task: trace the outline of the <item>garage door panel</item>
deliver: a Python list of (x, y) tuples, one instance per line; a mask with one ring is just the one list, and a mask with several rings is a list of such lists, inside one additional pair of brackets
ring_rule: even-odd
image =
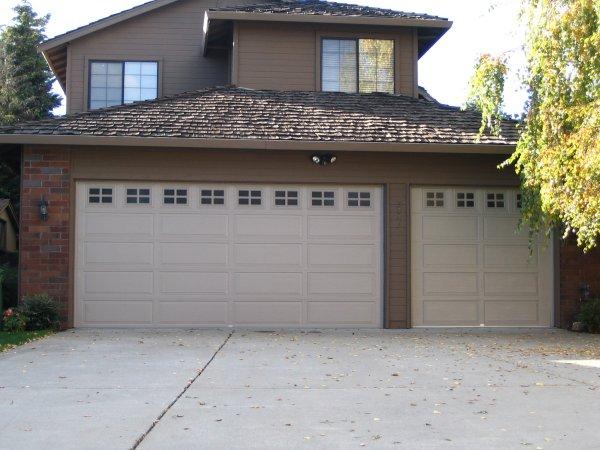
[(335, 324), (351, 326), (359, 326), (363, 324), (368, 324), (376, 320), (376, 304), (369, 302), (308, 302), (308, 321), (313, 324), (320, 325), (328, 325)]
[(140, 325), (153, 323), (153, 304), (149, 301), (126, 301), (120, 300), (118, 301), (86, 301), (84, 307), (84, 321), (91, 324), (119, 324), (123, 325), (130, 324), (136, 324)]
[(108, 294), (117, 295), (133, 295), (146, 294), (151, 295), (153, 292), (153, 272), (131, 272), (121, 271), (117, 272), (103, 271), (98, 271), (94, 272), (84, 272), (84, 282), (83, 291), (88, 294), (100, 294), (104, 295)]
[(166, 294), (213, 295), (221, 295), (225, 296), (228, 292), (228, 273), (222, 272), (218, 272), (212, 273), (208, 272), (192, 271), (186, 272), (178, 271), (176, 272), (162, 272), (159, 274), (160, 286), (160, 294)]
[(445, 239), (478, 240), (478, 218), (466, 216), (424, 216), (422, 219), (422, 232), (421, 234), (423, 239), (441, 240)]
[(84, 263), (88, 265), (143, 265), (152, 266), (154, 262), (154, 243), (139, 243), (125, 242), (121, 243), (107, 242), (88, 242), (84, 244)]
[(107, 213), (96, 213), (86, 213), (84, 217), (85, 235), (88, 239), (107, 237), (114, 238), (118, 237), (131, 239), (152, 237), (154, 233), (154, 223), (153, 216), (149, 214), (129, 214)]
[(442, 301), (428, 300), (423, 303), (423, 312), (422, 314), (424, 323), (432, 325), (445, 326), (466, 325), (479, 326), (479, 303), (473, 300), (455, 301)]
[(225, 243), (169, 242), (160, 244), (160, 264), (164, 266), (186, 266), (193, 265), (226, 266), (228, 262), (228, 245)]
[(498, 239), (509, 239), (513, 241), (524, 240), (528, 240), (528, 234), (525, 230), (517, 231), (519, 221), (519, 217), (486, 217), (484, 220), (484, 235), (485, 239), (493, 240)]
[(189, 214), (160, 214), (158, 217), (160, 238), (170, 237), (186, 238), (195, 237), (203, 237), (226, 238), (228, 235), (229, 220), (227, 215), (218, 215), (210, 214), (202, 215), (187, 213)]
[(369, 216), (309, 216), (308, 221), (308, 231), (309, 239), (322, 239), (324, 238), (340, 240), (354, 239), (356, 240), (369, 239), (374, 239), (378, 231), (376, 218)]
[(533, 325), (537, 324), (539, 320), (538, 313), (538, 303), (530, 301), (494, 301), (490, 302), (486, 302), (485, 309), (485, 322), (490, 325), (512, 323), (517, 326), (520, 325)]
[(235, 237), (239, 239), (257, 238), (261, 238), (269, 240), (276, 239), (301, 239), (303, 235), (303, 217), (299, 215), (275, 215), (271, 216), (259, 215), (237, 215), (235, 218)]
[(451, 265), (456, 266), (469, 266), (473, 267), (478, 265), (478, 245), (450, 244), (427, 244), (422, 246), (423, 250), (423, 265), (425, 268)]
[(296, 302), (264, 302), (256, 301), (254, 302), (236, 302), (234, 306), (234, 315), (236, 324), (245, 325), (274, 325), (278, 326), (291, 325), (296, 326), (302, 324), (302, 303), (298, 301)]
[(308, 252), (309, 266), (326, 266), (349, 267), (372, 266), (376, 264), (377, 252), (378, 248), (374, 245), (356, 245), (334, 244), (326, 244), (316, 245), (312, 244), (308, 246)]
[[(238, 186), (233, 184), (189, 183), (77, 182), (75, 326), (221, 326), (234, 325), (263, 327), (298, 326), (315, 327), (343, 326), (380, 327), (382, 318), (382, 209), (380, 187), (271, 185)], [(127, 188), (151, 190), (150, 203), (128, 204)], [(107, 201), (87, 206), (87, 198), (105, 188), (111, 188), (114, 195)], [(371, 203), (354, 205), (348, 196), (350, 192), (369, 192)], [(327, 315), (326, 321), (315, 318), (315, 308), (322, 303)], [(331, 198), (331, 190), (336, 194), (334, 207), (322, 200)]]
[(550, 326), (552, 317), (553, 265), (551, 242), (546, 243), (548, 249), (535, 244), (531, 256), (527, 230), (516, 232), (520, 217), (516, 202), (517, 189), (458, 187), (426, 187), (411, 189), (411, 297), (413, 326)]
[(521, 245), (484, 245), (484, 261), (485, 267), (508, 268), (513, 268), (518, 266), (532, 269), (537, 267), (538, 256), (536, 250), (531, 255), (529, 247), (526, 243)]
[(302, 244), (260, 244), (238, 243), (234, 245), (234, 260), (237, 265), (262, 266), (267, 266), (271, 265), (278, 266), (301, 266), (302, 262), (303, 248)]
[(371, 273), (326, 273), (321, 272), (317, 273), (308, 273), (308, 294), (359, 295), (375, 295), (376, 283), (375, 276)]
[(484, 273), (484, 289), (485, 295), (503, 295), (538, 294), (538, 273)]
[(234, 288), (236, 294), (245, 295), (289, 295), (302, 296), (303, 278), (302, 273), (236, 273), (234, 276)]
[(423, 293), (428, 294), (459, 295), (470, 294), (477, 295), (479, 291), (478, 284), (478, 274), (466, 272), (462, 273), (458, 272), (452, 273), (431, 272), (433, 273), (423, 273)]
[(226, 325), (228, 318), (228, 305), (226, 301), (218, 302), (181, 302), (165, 302), (160, 304), (159, 309), (159, 321), (162, 324), (177, 325), (183, 324), (192, 325)]

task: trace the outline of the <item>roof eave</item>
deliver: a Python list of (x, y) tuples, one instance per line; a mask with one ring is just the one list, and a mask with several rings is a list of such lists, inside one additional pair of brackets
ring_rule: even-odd
[(452, 27), (452, 22), (447, 20), (422, 19), (412, 18), (379, 17), (365, 16), (341, 16), (312, 14), (314, 15), (304, 14), (262, 13), (257, 13), (234, 11), (209, 11), (205, 13), (209, 20), (261, 21), (266, 22), (290, 22), (313, 23), (342, 24), (406, 27), (415, 27), (448, 28)]
[(47, 40), (38, 46), (39, 50), (44, 52), (78, 39), (89, 34), (111, 26), (124, 21), (179, 1), (181, 0), (154, 0), (122, 12), (118, 13), (72, 31)]
[(0, 144), (43, 145), (105, 146), (134, 147), (167, 147), (214, 149), (260, 150), (328, 151), (354, 152), (427, 153), (457, 153), (480, 154), (496, 154), (507, 155), (512, 153), (515, 149), (515, 145), (509, 144), (500, 144), (420, 143), (382, 142), (334, 141), (286, 140), (246, 139), (216, 139), (194, 138), (118, 136), (64, 135), (36, 135), (14, 134), (12, 135), (0, 135)]

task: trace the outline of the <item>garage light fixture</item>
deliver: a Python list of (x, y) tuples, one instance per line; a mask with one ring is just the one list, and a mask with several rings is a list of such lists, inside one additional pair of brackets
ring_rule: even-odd
[(45, 222), (46, 221), (48, 220), (48, 202), (42, 197), (39, 203), (39, 213), (41, 220)]
[(316, 154), (312, 155), (312, 160), (314, 164), (321, 166), (325, 166), (330, 165), (336, 162), (337, 161), (337, 157), (335, 155), (331, 154)]

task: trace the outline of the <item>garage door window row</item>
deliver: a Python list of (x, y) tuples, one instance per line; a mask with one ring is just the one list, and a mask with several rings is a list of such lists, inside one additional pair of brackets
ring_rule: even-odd
[[(139, 187), (125, 187), (122, 192), (123, 198), (122, 202), (126, 206), (151, 206), (153, 202), (153, 196), (160, 195), (162, 204), (166, 206), (186, 206), (197, 202), (199, 207), (213, 206), (218, 207), (226, 206), (228, 202), (228, 190), (221, 188), (209, 188), (201, 187), (194, 193), (193, 189), (168, 186), (160, 189), (158, 193), (148, 186)], [(271, 200), (273, 208), (301, 208), (303, 192), (297, 189), (273, 188)], [(241, 207), (259, 207), (265, 205), (265, 190), (258, 188), (242, 188), (231, 192), (235, 197), (235, 203)], [(344, 202), (340, 202), (346, 209), (371, 209), (373, 205), (372, 191), (344, 190)], [(336, 208), (338, 204), (336, 190), (327, 190), (311, 189), (307, 192), (308, 198), (308, 206), (312, 208)], [(88, 204), (93, 205), (110, 206), (116, 204), (117, 191), (112, 187), (93, 186), (88, 188)], [(435, 197), (434, 205), (444, 205), (443, 192), (435, 194), (441, 197)], [(197, 200), (191, 200), (197, 195)]]
[[(445, 191), (430, 190), (424, 192), (423, 200), (425, 209), (445, 209), (453, 206), (458, 210), (475, 210), (481, 202), (482, 206), (490, 210), (507, 210), (512, 204), (515, 209), (520, 210), (522, 207), (522, 194), (518, 192), (513, 193), (508, 193), (504, 191), (496, 191), (492, 190), (483, 192), (480, 200), (475, 191), (461, 190), (454, 190), (449, 193)], [(454, 198), (454, 203), (451, 201), (447, 201), (447, 197)]]

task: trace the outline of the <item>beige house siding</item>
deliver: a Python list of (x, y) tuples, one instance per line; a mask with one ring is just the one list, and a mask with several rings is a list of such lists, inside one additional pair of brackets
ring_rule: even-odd
[(17, 244), (17, 234), (14, 226), (6, 209), (0, 213), (0, 220), (5, 221), (7, 225), (6, 248), (6, 252), (16, 252), (18, 247)]
[(417, 95), (417, 73), (416, 34), (411, 28), (404, 28), (391, 30), (384, 28), (369, 28), (368, 32), (362, 27), (355, 27), (294, 23), (280, 24), (253, 22), (238, 22), (236, 26), (236, 39), (238, 43), (234, 51), (235, 67), (233, 83), (239, 86), (254, 89), (301, 90), (320, 90), (320, 50), (322, 37), (354, 37), (395, 39), (395, 75), (396, 93), (413, 96)]
[(510, 170), (500, 171), (495, 167), (506, 157), (498, 155), (454, 155), (434, 154), (338, 153), (339, 160), (335, 165), (324, 168), (316, 167), (310, 160), (311, 152), (281, 151), (238, 151), (179, 149), (108, 148), (72, 147), (72, 185), (77, 180), (182, 181), (205, 182), (317, 183), (381, 185), (385, 188), (386, 201), (385, 294), (386, 328), (410, 328), (409, 267), (409, 221), (408, 194), (411, 185), (429, 185), (518, 186), (518, 179)]
[(251, 3), (251, 0), (189, 0), (175, 3), (110, 27), (74, 41), (68, 46), (67, 95), (67, 113), (74, 113), (86, 110), (88, 101), (88, 69), (90, 60), (150, 60), (159, 62), (159, 96), (169, 95), (216, 85), (224, 85), (229, 83), (229, 52), (223, 51), (206, 58), (202, 55), (203, 28), (204, 14), (206, 9), (211, 7)]

